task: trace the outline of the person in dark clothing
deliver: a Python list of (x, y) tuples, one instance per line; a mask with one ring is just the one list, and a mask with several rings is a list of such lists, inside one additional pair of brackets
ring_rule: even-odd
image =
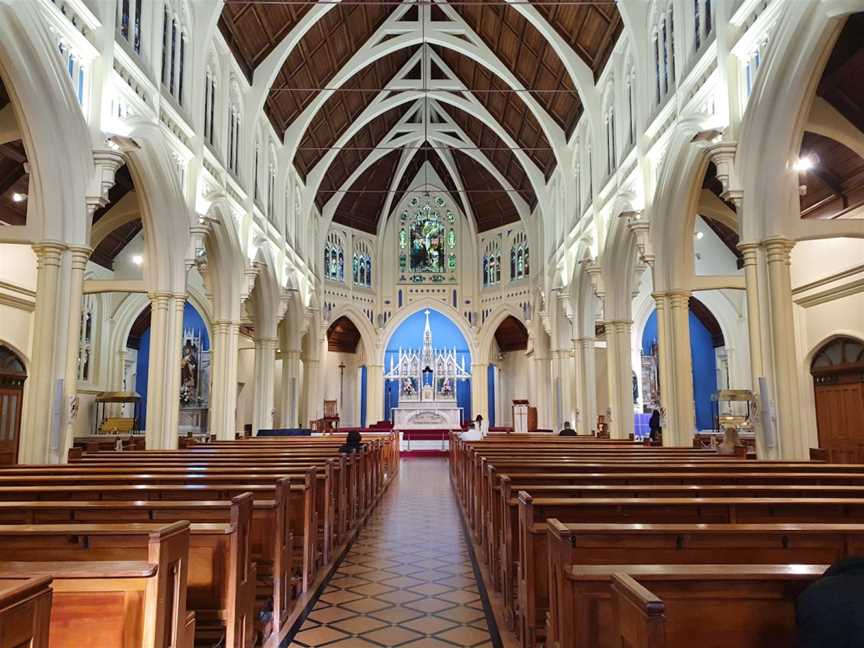
[(652, 443), (659, 443), (662, 438), (661, 418), (659, 410), (654, 409), (649, 420), (649, 438)]
[(799, 595), (796, 606), (796, 619), (798, 627), (798, 648), (864, 648), (864, 557), (851, 557), (834, 563), (822, 576)]
[(350, 430), (346, 437), (346, 443), (340, 447), (340, 453), (352, 453), (361, 451), (363, 447), (362, 440), (362, 436), (358, 430)]
[(571, 427), (569, 421), (565, 421), (563, 425), (563, 429), (560, 431), (559, 436), (577, 436), (577, 432)]

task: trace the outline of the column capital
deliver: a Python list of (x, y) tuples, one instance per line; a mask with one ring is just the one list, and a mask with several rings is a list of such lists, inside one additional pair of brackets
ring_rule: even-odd
[(744, 263), (746, 264), (751, 263), (755, 263), (758, 252), (761, 246), (758, 242), (741, 242), (737, 244), (738, 250), (742, 252)]
[(46, 266), (55, 266), (59, 267), (63, 252), (68, 248), (65, 244), (58, 241), (49, 241), (40, 242), (33, 245), (32, 248), (37, 258), (37, 267), (40, 268)]
[(274, 337), (256, 337), (254, 340), (256, 350), (260, 349), (263, 350), (267, 350), (271, 349), (274, 350), (278, 348), (278, 338)]
[(796, 243), (795, 241), (781, 236), (777, 236), (766, 239), (762, 241), (762, 246), (766, 249), (767, 263), (790, 263), (790, 254)]
[(156, 308), (167, 309), (169, 301), (173, 298), (173, 294), (166, 291), (148, 291), (147, 295), (149, 300), (151, 303), (151, 308)]
[(70, 245), (68, 249), (70, 253), (72, 264), (72, 268), (75, 270), (83, 270), (86, 266), (88, 260), (93, 251), (93, 248), (88, 246)]
[(231, 320), (214, 320), (212, 324), (213, 326), (214, 332), (223, 333), (239, 332), (240, 322)]
[(581, 337), (572, 339), (573, 344), (575, 348), (588, 348), (593, 347), (596, 342), (596, 338), (592, 337)]

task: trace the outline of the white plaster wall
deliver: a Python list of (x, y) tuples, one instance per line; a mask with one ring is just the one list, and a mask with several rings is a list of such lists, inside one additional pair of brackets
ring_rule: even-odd
[[(359, 426), (359, 411), (357, 373), (361, 356), (357, 353), (340, 353), (327, 351), (323, 364), (323, 400), (337, 400), (337, 406), (340, 417), (340, 426)], [(345, 367), (344, 372), (343, 395), (344, 401), (340, 402), (340, 363), (344, 363)]]
[(255, 354), (253, 341), (248, 337), (240, 336), (239, 341), (237, 381), (238, 379), (238, 391), (236, 421), (236, 427), (238, 431), (243, 430), (244, 425), (252, 422), (254, 402), (254, 362)]
[(495, 395), (496, 399), (496, 407), (500, 415), (500, 420), (496, 420), (496, 426), (512, 426), (512, 400), (529, 400), (529, 360), (524, 351), (514, 351), (498, 355), (497, 349), (492, 358), (502, 357), (494, 362), (498, 368), (498, 388)]
[[(604, 343), (603, 347), (599, 345), (595, 347), (595, 389), (597, 409), (596, 410), (598, 415), (605, 415), (609, 406), (608, 380), (607, 350)], [(590, 429), (596, 430), (597, 420), (589, 422)]]

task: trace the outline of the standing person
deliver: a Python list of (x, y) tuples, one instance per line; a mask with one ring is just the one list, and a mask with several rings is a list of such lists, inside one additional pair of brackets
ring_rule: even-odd
[(577, 436), (577, 432), (572, 428), (569, 421), (565, 421), (563, 425), (563, 429), (560, 431), (559, 436)]
[(659, 410), (654, 409), (649, 420), (649, 438), (652, 443), (660, 443), (662, 440), (662, 435), (661, 416)]

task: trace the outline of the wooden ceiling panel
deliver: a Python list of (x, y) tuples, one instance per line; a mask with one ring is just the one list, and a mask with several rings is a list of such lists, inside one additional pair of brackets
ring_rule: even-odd
[(623, 21), (615, 3), (558, 4), (545, 2), (535, 2), (536, 9), (585, 62), (592, 70), (596, 81), (600, 76), (623, 30)]
[(101, 266), (109, 270), (113, 270), (113, 265), (116, 258), (139, 233), (143, 227), (140, 219), (132, 222), (124, 224), (116, 229), (104, 239), (100, 243), (91, 255), (91, 260)]
[(453, 155), (477, 224), (478, 231), (483, 232), (505, 224), (518, 221), (519, 217), (516, 207), (507, 191), (505, 191), (489, 171), (466, 154), (457, 150), (453, 150)]
[(835, 45), (824, 71), (817, 90), (818, 94), (834, 106), (837, 110), (860, 130), (864, 132), (864, 75), (860, 74), (864, 66), (864, 11), (849, 17)]
[(359, 4), (341, 4), (333, 8), (307, 32), (287, 58), (276, 78), (265, 102), (265, 110), (278, 134), (283, 133), (321, 89), (325, 87), (350, 58), (374, 33), (397, 6), (371, 2)]
[(453, 5), (454, 8), (501, 60), (505, 67), (513, 72), (523, 89), (530, 91), (536, 100), (563, 129), (569, 138), (583, 110), (582, 104), (571, 79), (560, 59), (542, 35), (514, 8), (498, 3), (478, 3), (472, 4)]
[[(321, 211), (330, 198), (362, 163), (365, 158), (375, 149), (386, 135), (395, 125), (411, 108), (411, 104), (403, 104), (380, 115), (362, 128), (347, 142), (345, 147), (337, 154), (323, 178), (316, 197), (316, 205)], [(389, 181), (382, 189), (387, 190), (389, 186)]]
[(395, 149), (373, 164), (361, 174), (345, 194), (343, 194), (334, 214), (334, 222), (372, 234), (376, 234), (379, 217), (384, 207), (390, 183), (396, 171), (401, 152)]
[(355, 324), (348, 317), (342, 316), (333, 322), (329, 327), (327, 331), (328, 351), (343, 353), (356, 353), (358, 344), (361, 338), (361, 335)]
[(508, 316), (498, 327), (495, 332), (495, 337), (498, 348), (503, 353), (521, 350), (527, 350), (528, 346), (528, 333), (526, 328), (519, 320), (512, 316)]
[(27, 158), (22, 139), (0, 145), (0, 224), (12, 225), (17, 226), (26, 224), (27, 216), (27, 200), (19, 201), (13, 200), (15, 193), (27, 196), (29, 184), (29, 175), (24, 168)]
[(806, 194), (800, 196), (801, 218), (832, 219), (842, 217), (864, 204), (864, 160), (853, 151), (837, 141), (805, 131), (802, 143), (800, 155), (810, 157), (815, 163), (810, 170), (799, 173), (799, 184), (807, 187)]
[(251, 81), (255, 69), (275, 48), (278, 44), (299, 22), (315, 3), (311, 2), (305, 3), (295, 2), (290, 4), (274, 3), (264, 4), (231, 0), (226, 0), (219, 22), (219, 27), (222, 34), (247, 78)]
[(457, 52), (435, 47), (437, 53), (469, 89), (477, 90), (474, 95), (515, 142), (538, 167), (548, 180), (556, 164), (554, 153), (537, 119), (517, 93), (511, 92), (505, 83), (486, 69), (467, 57)]
[(510, 182), (511, 186), (519, 192), (532, 210), (536, 207), (537, 200), (528, 177), (513, 151), (485, 124), (468, 113), (445, 103), (444, 107), (450, 116), (480, 150), (487, 156), (498, 171)]
[(397, 209), (411, 183), (417, 176), (427, 160), (435, 172), (442, 181), (446, 189), (461, 211), (465, 212), (462, 198), (452, 177), (437, 151), (426, 142), (424, 145), (415, 150), (414, 155), (405, 170), (398, 185), (391, 203), (391, 213)]

